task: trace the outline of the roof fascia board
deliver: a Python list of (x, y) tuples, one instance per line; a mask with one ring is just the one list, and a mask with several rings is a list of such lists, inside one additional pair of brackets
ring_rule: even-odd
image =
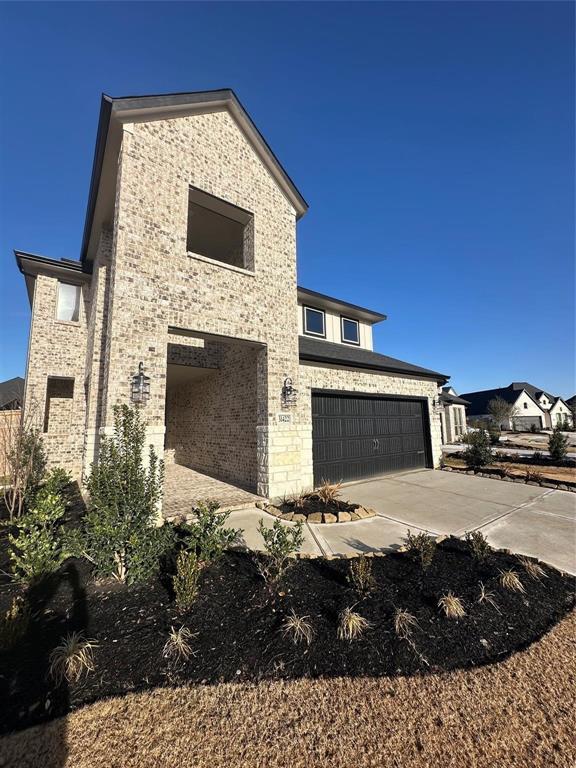
[(332, 309), (343, 314), (349, 314), (362, 319), (372, 324), (380, 322), (387, 319), (386, 315), (330, 296), (299, 286), (297, 287), (298, 299), (304, 303), (314, 302), (320, 306)]
[(91, 278), (91, 273), (85, 269), (82, 263), (58, 261), (41, 256), (20, 251), (14, 251), (19, 270), (24, 275), (30, 304), (32, 306), (34, 293), (35, 279), (40, 274), (77, 284), (88, 283)]

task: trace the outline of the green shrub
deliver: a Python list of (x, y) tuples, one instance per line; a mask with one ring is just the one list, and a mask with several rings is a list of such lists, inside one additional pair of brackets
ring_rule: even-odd
[(303, 531), (303, 525), (300, 521), (293, 526), (284, 525), (278, 520), (274, 520), (272, 527), (265, 526), (261, 518), (258, 529), (263, 539), (266, 553), (268, 557), (264, 560), (259, 560), (258, 564), (261, 574), (268, 583), (277, 581), (284, 573), (290, 564), (290, 557), (299, 550), (304, 540)]
[(30, 619), (30, 608), (24, 597), (18, 596), (13, 599), (11, 606), (2, 618), (0, 616), (0, 650), (8, 650), (24, 637), (28, 628)]
[(195, 552), (191, 550), (182, 549), (177, 556), (176, 565), (176, 573), (173, 580), (173, 585), (175, 596), (176, 605), (179, 611), (188, 611), (192, 606), (197, 596), (199, 587), (199, 581), (201, 570), (201, 564)]
[(42, 488), (52, 493), (59, 495), (65, 499), (68, 495), (73, 481), (72, 476), (67, 471), (62, 468), (54, 468), (49, 472), (44, 481)]
[(33, 508), (14, 522), (16, 531), (8, 535), (12, 571), (17, 580), (30, 584), (38, 581), (57, 570), (69, 554), (64, 544), (64, 539), (60, 524), (65, 512), (65, 505), (62, 497), (42, 488), (37, 494)]
[(436, 541), (433, 537), (424, 532), (413, 535), (409, 529), (406, 538), (406, 543), (408, 551), (413, 557), (419, 561), (423, 570), (425, 570), (431, 565), (436, 549)]
[(85, 556), (94, 564), (98, 574), (114, 577), (123, 582), (143, 582), (158, 570), (161, 558), (173, 544), (174, 538), (172, 526), (166, 524), (159, 527), (155, 526), (161, 497), (163, 478), (163, 466), (150, 445), (148, 468), (143, 467), (143, 454), (145, 439), (145, 426), (137, 409), (123, 405), (114, 407), (114, 437), (103, 438), (100, 444), (98, 462), (93, 464), (86, 483), (89, 495), (88, 509), (75, 540), (76, 552)]
[(467, 443), (467, 447), (463, 453), (463, 457), (468, 467), (476, 469), (490, 464), (493, 459), (493, 454), (490, 445), (489, 437), (485, 429), (479, 429), (478, 431), (469, 433)]
[(473, 556), (477, 561), (481, 562), (485, 561), (491, 552), (491, 548), (481, 531), (477, 530), (470, 532), (466, 532), (465, 538)]
[(501, 431), (498, 425), (490, 421), (487, 428), (488, 432), (489, 440), (491, 445), (496, 445), (500, 442)]
[(185, 546), (195, 549), (199, 561), (203, 564), (211, 564), (222, 555), (223, 551), (232, 545), (242, 532), (231, 528), (225, 528), (224, 525), (230, 513), (226, 511), (219, 511), (219, 502), (209, 501), (200, 505), (193, 510), (197, 520), (189, 524), (184, 524), (184, 529), (189, 536)]
[(566, 458), (568, 450), (568, 439), (562, 432), (562, 425), (557, 425), (553, 430), (548, 441), (548, 448), (551, 458), (555, 461), (561, 461)]

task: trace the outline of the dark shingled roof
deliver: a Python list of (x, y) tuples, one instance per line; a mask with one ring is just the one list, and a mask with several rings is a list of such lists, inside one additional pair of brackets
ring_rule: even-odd
[(458, 396), (452, 395), (448, 393), (444, 392), (439, 395), (440, 401), (449, 404), (458, 404), (468, 406), (470, 402)]
[(470, 405), (468, 411), (468, 416), (484, 415), (488, 413), (488, 403), (494, 398), (499, 397), (511, 404), (515, 403), (523, 389), (536, 402), (537, 396), (543, 392), (554, 402), (557, 399), (543, 390), (533, 386), (525, 382), (514, 382), (507, 387), (467, 393), (462, 393), (461, 397), (469, 401)]
[(20, 377), (16, 377), (0, 383), (0, 409), (15, 401), (20, 405), (22, 404), (24, 393), (24, 379)]
[(300, 336), (299, 341), (299, 348), (300, 360), (332, 364), (341, 367), (353, 367), (417, 377), (428, 378), (443, 383), (447, 381), (449, 376), (362, 348)]
[(553, 403), (556, 401), (557, 397), (548, 393), (548, 392), (542, 389), (530, 384), (527, 382), (513, 382), (511, 385), (512, 388), (517, 391), (525, 390), (532, 398), (536, 400), (543, 394), (547, 396), (549, 400)]

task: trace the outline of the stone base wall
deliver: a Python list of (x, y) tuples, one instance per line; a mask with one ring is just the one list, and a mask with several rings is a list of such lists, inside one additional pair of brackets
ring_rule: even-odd
[(202, 378), (172, 386), (168, 379), (166, 402), (166, 451), (173, 453), (174, 461), (226, 481), (239, 484), (248, 489), (256, 489), (258, 478), (257, 447), (256, 442), (257, 398), (256, 361), (258, 351), (252, 348), (221, 345), (218, 351), (208, 348), (190, 352), (209, 359), (211, 363), (219, 362), (219, 369), (203, 370)]

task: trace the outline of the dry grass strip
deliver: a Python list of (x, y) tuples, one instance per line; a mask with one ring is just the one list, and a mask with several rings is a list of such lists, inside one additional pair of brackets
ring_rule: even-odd
[(10, 736), (0, 743), (1, 765), (23, 768), (181, 768), (185, 766), (221, 768), (323, 767), (426, 768), (532, 768), (575, 765), (576, 747), (574, 741), (576, 621), (570, 616), (533, 647), (498, 665), (424, 678), (303, 680), (257, 684), (226, 684), (218, 686), (155, 690), (100, 702), (59, 721)]

